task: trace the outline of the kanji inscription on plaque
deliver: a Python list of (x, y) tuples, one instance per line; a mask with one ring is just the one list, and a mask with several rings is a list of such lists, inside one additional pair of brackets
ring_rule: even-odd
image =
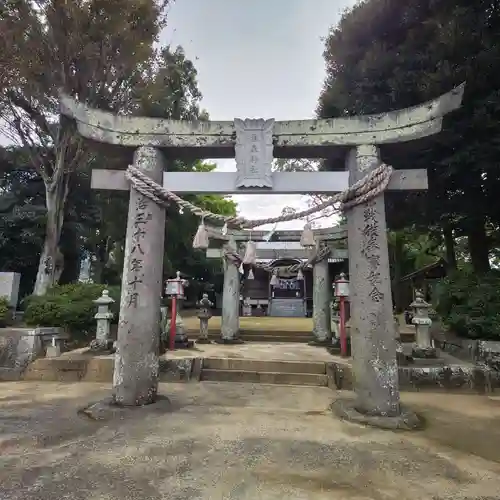
[(271, 171), (273, 156), (273, 133), (274, 119), (265, 120), (263, 119), (235, 119), (234, 122), (236, 133), (235, 156), (237, 168), (237, 173), (236, 188), (242, 188), (259, 187), (272, 189), (272, 171)]

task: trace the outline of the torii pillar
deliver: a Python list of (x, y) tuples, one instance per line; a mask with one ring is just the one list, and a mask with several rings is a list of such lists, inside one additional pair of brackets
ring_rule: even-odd
[[(157, 394), (159, 376), (160, 310), (160, 300), (162, 289), (165, 225), (165, 209), (141, 194), (131, 186), (130, 194), (122, 284), (122, 288), (113, 381), (113, 402), (122, 406), (140, 406), (155, 402)], [(134, 165), (155, 181), (161, 183), (163, 178), (164, 164), (162, 154), (158, 149), (150, 147), (141, 147), (134, 153)]]
[[(386, 416), (396, 416), (400, 414), (398, 375), (392, 301), (384, 197), (383, 193), (365, 203), (347, 210), (348, 245), (350, 284), (352, 361), (357, 399), (356, 409), (362, 413)], [(365, 145), (351, 150), (347, 159), (350, 186), (381, 165), (377, 146)]]

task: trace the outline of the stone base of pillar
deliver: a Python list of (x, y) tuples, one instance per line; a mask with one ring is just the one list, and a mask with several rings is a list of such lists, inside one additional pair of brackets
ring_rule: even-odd
[(156, 415), (160, 412), (171, 413), (173, 409), (172, 403), (167, 397), (158, 395), (153, 403), (137, 406), (124, 406), (114, 403), (113, 398), (107, 398), (91, 404), (76, 413), (96, 421), (112, 421), (110, 420), (122, 421), (126, 416), (132, 414), (136, 416), (138, 412), (144, 415), (148, 414), (152, 412)]
[(433, 359), (438, 357), (438, 355), (437, 350), (433, 347), (419, 347), (418, 345), (414, 345), (412, 348), (412, 356), (413, 358), (422, 359)]
[(219, 344), (230, 345), (235, 345), (242, 344), (245, 342), (239, 338), (225, 339), (221, 337), (222, 338), (215, 339), (215, 343)]
[(392, 416), (370, 415), (359, 412), (355, 407), (355, 401), (340, 399), (332, 403), (330, 408), (334, 415), (341, 419), (360, 424), (384, 429), (395, 430), (421, 430), (424, 426), (424, 420), (415, 413), (402, 406), (400, 414), (396, 416)]
[(196, 344), (212, 344), (212, 340), (211, 340), (208, 338), (199, 338), (196, 340)]

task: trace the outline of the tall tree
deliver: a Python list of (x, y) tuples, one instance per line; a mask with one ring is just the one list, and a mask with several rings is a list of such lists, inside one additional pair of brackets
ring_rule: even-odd
[[(61, 277), (60, 283), (77, 281), (82, 257), (90, 257), (92, 261), (92, 277), (94, 281), (114, 285), (120, 284), (123, 265), (123, 252), (125, 244), (126, 222), (128, 210), (128, 192), (104, 192), (91, 190), (89, 169), (81, 169), (72, 177), (71, 196), (65, 206), (65, 219), (60, 243), (66, 257), (67, 264)], [(21, 297), (31, 293), (36, 277), (38, 259), (43, 243), (46, 214), (44, 203), (45, 188), (41, 177), (36, 171), (27, 169), (30, 161), (29, 154), (21, 148), (0, 149), (0, 271), (12, 271), (21, 273)], [(199, 279), (213, 283), (220, 271), (220, 262), (207, 259), (204, 252), (192, 248), (192, 241), (199, 222), (197, 217), (186, 211), (182, 212), (173, 204), (167, 208), (167, 214), (164, 277), (171, 277), (179, 270)], [(209, 211), (232, 216), (236, 215), (236, 206), (233, 201), (217, 195), (197, 196), (192, 195), (185, 198)], [(214, 170), (215, 164), (197, 162), (191, 165), (177, 164), (180, 168), (206, 172)], [(114, 166), (114, 162), (123, 161), (107, 155), (99, 158), (106, 166)]]
[(91, 155), (68, 121), (58, 115), (58, 95), (61, 90), (90, 105), (117, 111), (126, 111), (133, 107), (132, 89), (149, 69), (155, 57), (153, 45), (165, 21), (164, 12), (169, 0), (114, 0), (4, 0), (0, 12), (0, 131), (30, 152), (31, 165), (39, 174), (44, 182), (47, 213), (45, 241), (40, 259), (34, 293), (43, 294), (49, 286), (58, 281), (63, 269), (63, 256), (60, 250), (60, 240), (72, 173), (80, 167), (88, 163)]
[[(413, 224), (445, 232), (451, 258), (454, 237), (467, 236), (471, 261), (477, 272), (489, 270), (489, 252), (492, 240), (488, 225), (496, 230), (500, 225), (497, 197), (500, 178), (495, 162), (497, 138), (500, 134), (498, 111), (500, 104), (500, 76), (495, 68), (499, 55), (500, 10), (495, 0), (480, 0), (473, 2), (462, 0), (426, 0), (419, 2), (408, 0), (365, 0), (346, 13), (337, 27), (332, 30), (327, 40), (324, 56), (327, 64), (327, 77), (318, 108), (319, 117), (329, 117), (382, 112), (414, 105), (436, 97), (463, 81), (467, 81), (463, 108), (446, 120), (444, 131), (411, 156), (411, 166), (429, 169), (429, 195), (392, 196), (388, 203), (389, 222), (394, 229)], [(384, 159), (397, 167), (409, 167), (407, 149), (389, 154), (386, 149)]]

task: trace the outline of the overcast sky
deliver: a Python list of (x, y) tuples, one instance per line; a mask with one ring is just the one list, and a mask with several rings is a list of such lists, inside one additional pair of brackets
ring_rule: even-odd
[[(325, 76), (325, 67), (322, 55), (324, 47), (323, 38), (327, 36), (329, 29), (339, 21), (342, 11), (354, 4), (354, 0), (177, 0), (170, 9), (169, 26), (163, 34), (161, 42), (184, 47), (187, 57), (194, 61), (198, 72), (199, 87), (203, 95), (202, 107), (208, 110), (211, 120), (232, 120), (236, 118), (273, 118), (280, 120), (314, 118), (316, 106)], [(279, 215), (285, 206), (292, 206), (297, 209), (306, 207), (305, 198), (300, 196), (244, 195), (235, 197), (242, 216), (257, 218)], [(235, 170), (234, 160), (217, 160), (220, 170), (228, 171)], [(280, 229), (303, 227), (303, 221), (279, 224)]]

